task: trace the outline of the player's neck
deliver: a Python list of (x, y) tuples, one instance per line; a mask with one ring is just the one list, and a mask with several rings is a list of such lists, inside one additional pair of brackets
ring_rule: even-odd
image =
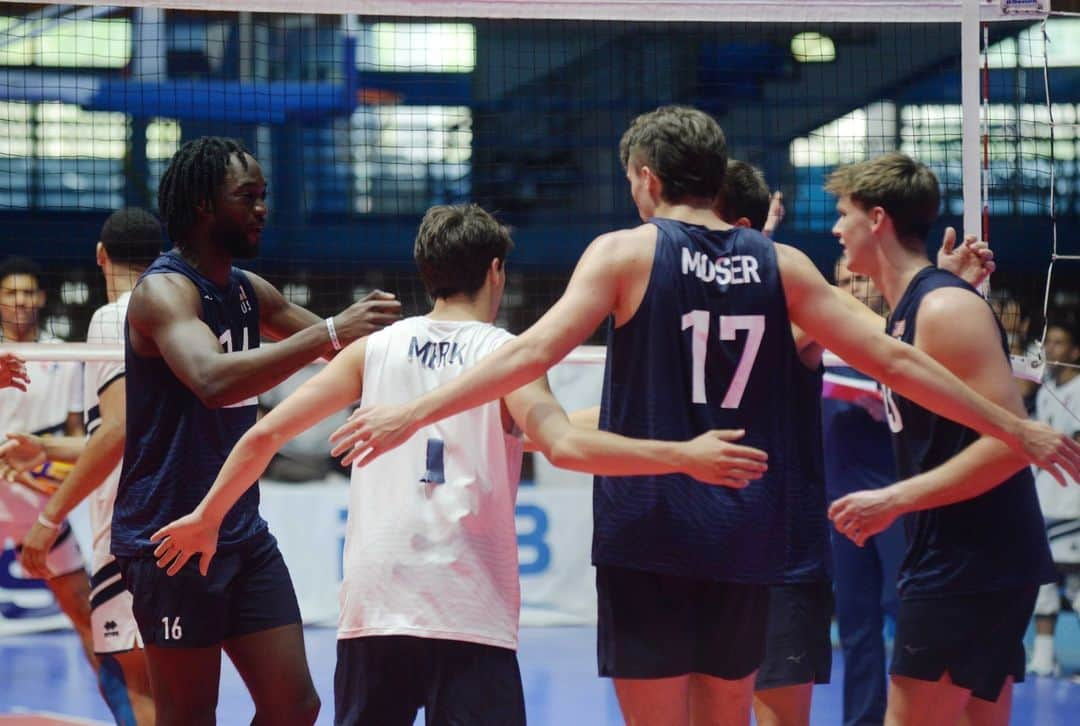
[(489, 321), (494, 317), (491, 313), (489, 305), (485, 301), (483, 295), (477, 295), (475, 299), (470, 299), (464, 295), (457, 295), (450, 298), (437, 298), (427, 317), (432, 320), (447, 321)]
[(662, 201), (655, 206), (653, 217), (671, 219), (712, 229), (725, 230), (733, 227), (720, 218), (710, 205), (700, 206), (693, 204), (671, 204)]
[(222, 246), (213, 244), (207, 237), (197, 237), (183, 247), (178, 249), (180, 255), (201, 274), (223, 289), (228, 285), (230, 273), (232, 268), (233, 258)]
[(110, 303), (116, 302), (122, 295), (132, 291), (142, 271), (120, 266), (114, 266), (110, 270), (106, 277), (107, 298)]
[(878, 246), (878, 271), (869, 276), (880, 291), (891, 309), (895, 310), (904, 293), (917, 273), (931, 264), (925, 252), (914, 251), (897, 242)]

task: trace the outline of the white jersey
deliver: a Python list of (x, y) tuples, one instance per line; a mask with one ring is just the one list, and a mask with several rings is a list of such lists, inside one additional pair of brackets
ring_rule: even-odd
[[(1043, 383), (1036, 396), (1036, 419), (1047, 424), (1057, 431), (1075, 437), (1080, 427), (1080, 376), (1075, 376), (1062, 386), (1049, 379)], [(1051, 474), (1043, 470), (1036, 470), (1036, 486), (1043, 514), (1046, 519), (1080, 519), (1080, 486), (1065, 475), (1070, 484), (1063, 488)]]
[[(519, 435), (504, 433), (499, 400), (420, 429), (410, 440), (365, 466), (353, 468), (344, 556), (344, 569), (338, 637), (342, 639), (378, 635), (399, 635), (454, 640), (516, 649), (520, 602), (515, 515), (515, 503), (521, 468), (522, 444)], [(512, 337), (509, 333), (482, 322), (435, 321), (415, 316), (399, 322), (367, 338), (361, 405), (403, 404), (451, 380)]]
[[(0, 389), (0, 436), (9, 432), (23, 432), (46, 435), (63, 435), (69, 413), (82, 411), (82, 363), (73, 362), (27, 361), (26, 368), (31, 380), (26, 393), (13, 388)], [(7, 537), (19, 542), (30, 528), (47, 501), (46, 497), (20, 484), (0, 481), (0, 548)], [(62, 342), (57, 338), (41, 330), (38, 343), (47, 344)]]
[[(94, 573), (113, 559), (110, 553), (111, 522), (122, 461), (89, 496), (88, 504), (93, 550), (91, 569)], [(90, 361), (85, 364), (83, 388), (84, 394), (83, 410), (87, 436), (91, 435), (101, 424), (99, 396), (106, 388), (124, 376), (124, 361)], [(118, 301), (101, 306), (92, 316), (87, 333), (87, 344), (124, 344), (124, 324), (130, 291), (119, 296)]]

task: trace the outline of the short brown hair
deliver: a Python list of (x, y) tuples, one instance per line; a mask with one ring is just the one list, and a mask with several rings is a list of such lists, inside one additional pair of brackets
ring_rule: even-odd
[(715, 200), (721, 189), (727, 164), (727, 151), (724, 135), (720, 127), (712, 117), (699, 110), (683, 106), (666, 106), (638, 116), (622, 136), (619, 148), (620, 158), (624, 168), (629, 168), (631, 163), (650, 167), (662, 183), (662, 196), (668, 203), (678, 203), (687, 198)]
[(940, 190), (937, 178), (928, 167), (901, 153), (893, 152), (872, 159), (839, 168), (831, 173), (826, 184), (826, 190), (837, 196), (848, 196), (866, 210), (879, 205), (888, 213), (901, 240), (917, 240), (922, 244), (937, 218), (940, 206)]
[(730, 223), (734, 223), (739, 217), (747, 217), (752, 228), (759, 231), (763, 229), (767, 220), (771, 199), (771, 192), (762, 172), (748, 163), (736, 160), (729, 160), (718, 204), (720, 216)]
[(422, 220), (414, 245), (414, 257), (427, 293), (432, 299), (447, 298), (460, 293), (474, 296), (483, 285), (490, 264), (493, 259), (504, 261), (514, 245), (508, 230), (477, 204), (432, 206)]

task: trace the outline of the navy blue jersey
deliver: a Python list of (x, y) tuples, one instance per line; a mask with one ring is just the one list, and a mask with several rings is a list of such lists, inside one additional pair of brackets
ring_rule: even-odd
[[(155, 546), (148, 539), (160, 527), (191, 512), (207, 493), (231, 449), (256, 420), (257, 401), (254, 397), (219, 409), (210, 409), (172, 372), (163, 357), (142, 357), (133, 350), (127, 324), (125, 328), (125, 360), (127, 392), (125, 452), (112, 523), (112, 553), (128, 557), (150, 554)], [(228, 352), (257, 347), (260, 341), (258, 304), (254, 289), (244, 273), (233, 267), (227, 288), (219, 288), (174, 251), (159, 256), (142, 276), (167, 273), (184, 275), (197, 287), (202, 305), (201, 318)], [(219, 537), (219, 548), (227, 549), (264, 531), (267, 525), (258, 512), (258, 486), (253, 486), (241, 497), (223, 521)]]
[[(893, 450), (888, 425), (883, 421), (877, 421), (860, 405), (842, 400), (826, 398), (822, 405), (827, 499), (830, 503), (852, 492), (883, 487), (896, 482)], [(873, 380), (850, 367), (835, 367), (829, 371), (844, 377)]]
[[(1001, 484), (977, 497), (942, 507), (905, 514), (908, 549), (900, 570), (899, 587), (902, 598), (910, 598), (977, 593), (1048, 582), (1055, 577), (1031, 470), (1026, 466)], [(939, 466), (979, 438), (979, 433), (931, 412), (898, 395), (887, 390), (889, 422), (893, 438), (898, 477), (907, 478)], [(915, 344), (918, 307), (925, 296), (938, 288), (957, 287), (977, 294), (971, 286), (952, 274), (929, 266), (915, 275), (888, 321), (888, 331), (907, 344)], [(1009, 356), (1005, 334), (998, 321), (1003, 356)]]
[[(647, 290), (634, 318), (609, 332), (600, 428), (640, 439), (686, 440), (714, 428), (747, 429), (742, 443), (766, 450), (770, 456), (767, 476), (740, 490), (703, 484), (683, 475), (595, 478), (593, 562), (706, 580), (764, 584), (827, 577), (824, 559), (826, 528), (820, 440), (820, 376), (806, 368), (796, 355), (774, 245), (754, 229), (716, 231), (667, 219), (652, 219), (658, 231), (654, 261)], [(789, 528), (803, 520), (810, 530), (791, 538)]]

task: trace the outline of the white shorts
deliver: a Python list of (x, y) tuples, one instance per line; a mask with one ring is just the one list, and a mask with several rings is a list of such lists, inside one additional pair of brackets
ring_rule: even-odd
[(120, 653), (144, 647), (133, 613), (133, 597), (124, 585), (120, 569), (115, 560), (111, 560), (91, 576), (91, 627), (95, 654), (102, 655)]
[[(1035, 604), (1034, 614), (1038, 616), (1049, 616), (1058, 614), (1061, 609), (1061, 602), (1062, 588), (1061, 584), (1055, 582), (1042, 585), (1039, 589)], [(1071, 603), (1073, 610), (1080, 614), (1080, 574), (1069, 574), (1064, 576), (1064, 594), (1067, 601)]]
[(1080, 519), (1067, 519), (1065, 520), (1046, 520), (1046, 528), (1053, 561), (1058, 564), (1080, 564)]

